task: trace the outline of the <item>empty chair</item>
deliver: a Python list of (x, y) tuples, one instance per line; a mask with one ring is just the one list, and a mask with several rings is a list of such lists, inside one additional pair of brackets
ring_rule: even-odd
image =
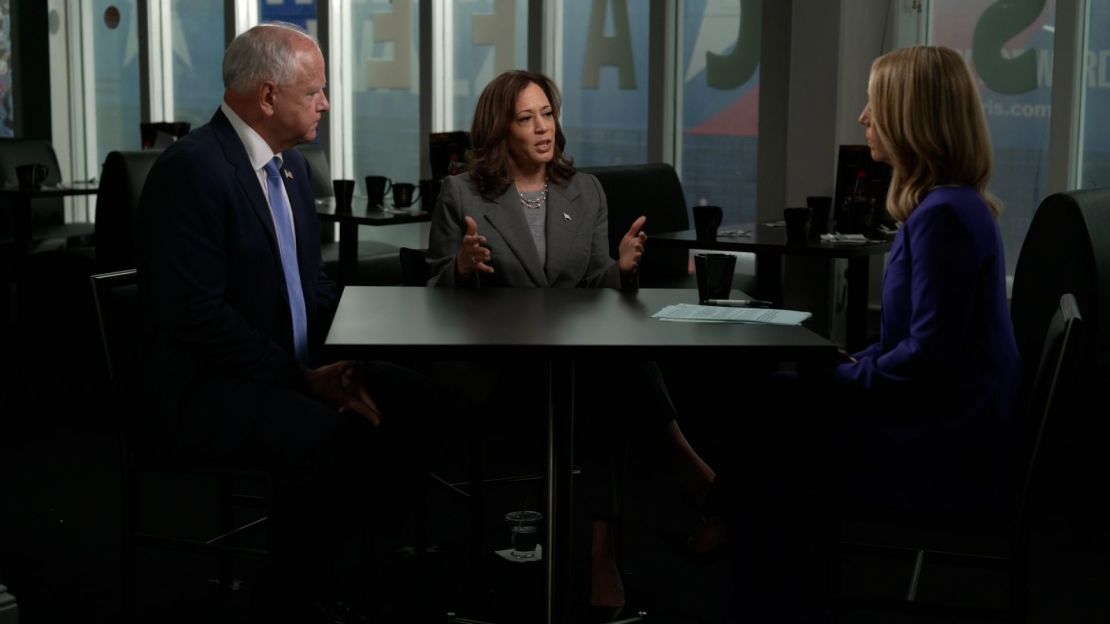
[(597, 167), (580, 167), (580, 171), (596, 176), (605, 193), (608, 207), (609, 239), (610, 254), (615, 257), (622, 237), (641, 214), (647, 217), (644, 230), (649, 236), (648, 246), (640, 265), (640, 285), (644, 287), (695, 287), (689, 272), (688, 250), (651, 246), (650, 234), (685, 230), (690, 227), (688, 212), (682, 185), (673, 167), (665, 163)]
[(113, 151), (108, 154), (103, 165), (97, 197), (97, 210), (95, 226), (96, 241), (96, 263), (98, 272), (116, 271), (137, 266), (134, 255), (134, 215), (148, 173), (161, 152), (159, 149), (139, 151)]

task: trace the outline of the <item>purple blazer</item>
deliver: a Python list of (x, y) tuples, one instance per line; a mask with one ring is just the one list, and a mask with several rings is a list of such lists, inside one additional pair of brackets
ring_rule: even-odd
[(1021, 367), (1006, 297), (1004, 256), (999, 227), (979, 192), (969, 187), (942, 187), (929, 192), (897, 233), (882, 284), (881, 340), (855, 355), (857, 362), (840, 364), (835, 371), (835, 381), (868, 397), (866, 427), (888, 445), (889, 456), (916, 464), (922, 478), (946, 481), (938, 471), (958, 480), (998, 470), (1010, 446)]

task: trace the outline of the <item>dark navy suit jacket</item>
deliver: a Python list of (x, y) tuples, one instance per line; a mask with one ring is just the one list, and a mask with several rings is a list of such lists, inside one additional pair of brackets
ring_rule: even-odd
[(919, 479), (919, 500), (940, 499), (951, 493), (943, 490), (962, 483), (982, 495), (982, 477), (996, 480), (1004, 475), (987, 474), (1002, 464), (1010, 442), (1021, 368), (1006, 297), (1006, 269), (999, 227), (982, 197), (973, 188), (940, 187), (928, 193), (897, 233), (883, 280), (880, 341), (856, 355), (857, 362), (839, 365), (835, 380), (868, 396), (870, 419), (862, 426), (879, 435), (878, 444), (886, 444), (887, 459), (905, 469), (888, 471), (890, 489), (910, 493)]
[[(137, 219), (137, 240), (142, 332), (138, 377), (140, 403), (154, 433), (178, 435), (180, 406), (192, 387), (215, 375), (293, 388), (302, 377), (294, 356), (289, 303), (270, 209), (244, 146), (225, 115), (219, 110), (209, 122), (167, 148), (150, 171), (141, 196)], [(322, 271), (319, 224), (306, 161), (295, 149), (283, 152), (283, 180), (291, 204), (310, 339), (310, 354), (315, 362), (339, 298), (335, 285)]]

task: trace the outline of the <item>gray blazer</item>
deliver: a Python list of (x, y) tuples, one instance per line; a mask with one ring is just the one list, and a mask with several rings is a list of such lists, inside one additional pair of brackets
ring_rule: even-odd
[[(481, 197), (469, 175), (465, 173), (445, 178), (432, 218), (428, 256), (430, 286), (570, 287), (621, 287), (622, 281), (618, 266), (609, 254), (606, 197), (597, 179), (590, 174), (578, 173), (563, 185), (550, 184), (545, 227), (547, 252), (546, 266), (540, 259), (515, 188), (511, 187), (494, 202)], [(478, 233), (486, 237), (494, 273), (475, 272), (465, 283), (459, 281), (456, 271), (456, 259), (466, 230), (465, 215), (476, 220)]]

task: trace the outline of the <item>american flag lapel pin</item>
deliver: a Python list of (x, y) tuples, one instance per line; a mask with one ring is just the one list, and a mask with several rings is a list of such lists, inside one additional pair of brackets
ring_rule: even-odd
[(286, 178), (291, 180), (295, 178), (294, 177), (292, 173), (287, 169), (283, 169), (284, 174)]

